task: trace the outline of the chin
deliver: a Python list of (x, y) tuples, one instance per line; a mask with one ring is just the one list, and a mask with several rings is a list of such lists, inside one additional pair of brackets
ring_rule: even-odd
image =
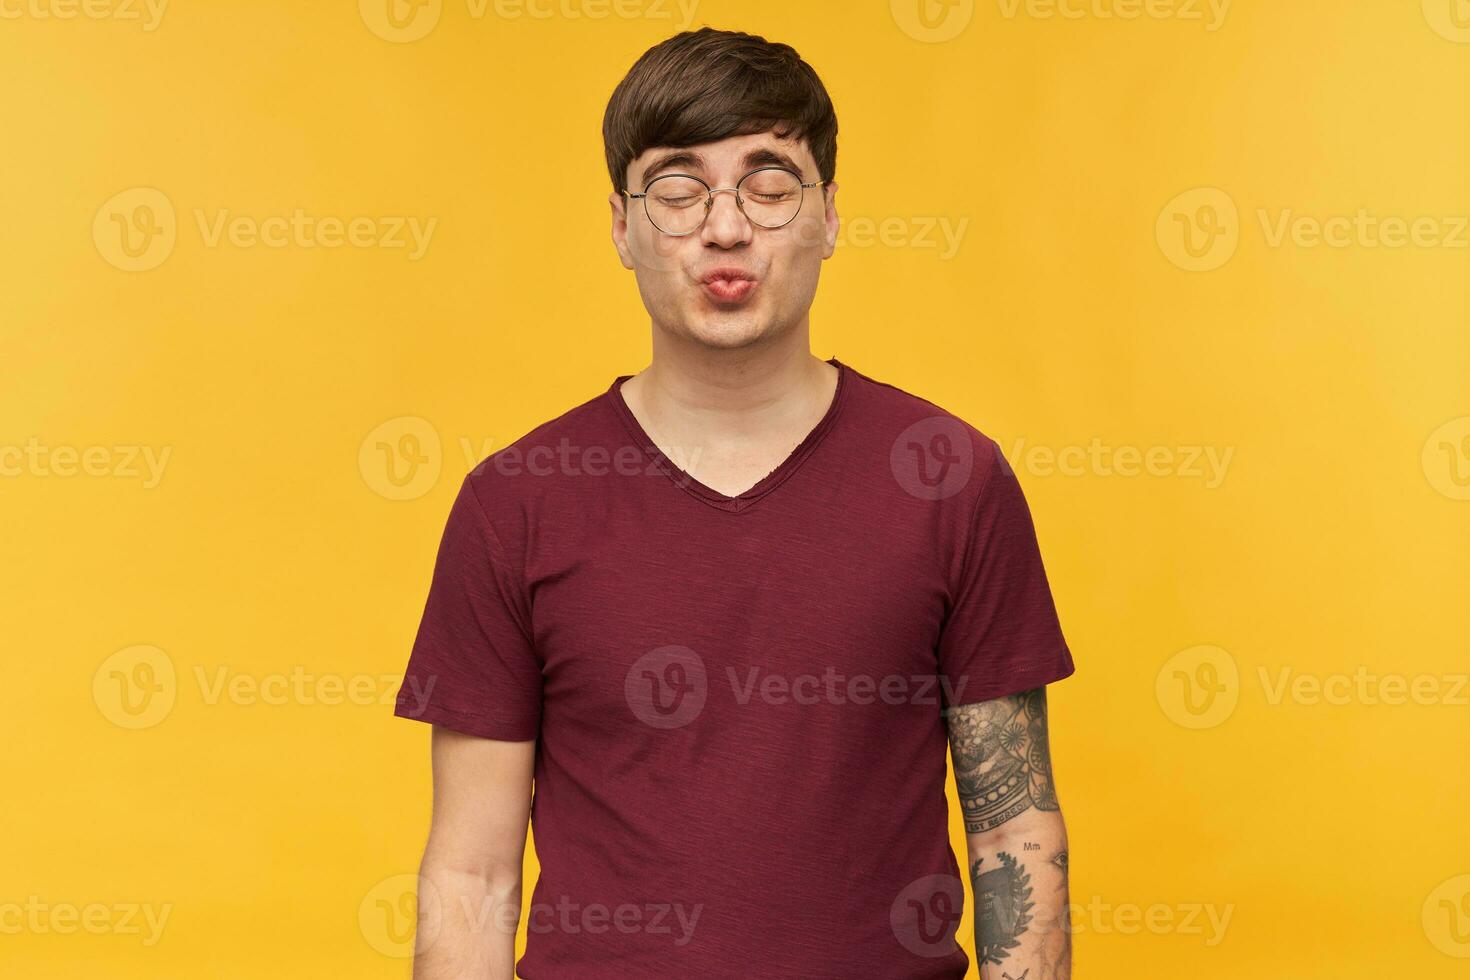
[(770, 322), (751, 310), (725, 313), (701, 313), (688, 320), (686, 331), (692, 339), (705, 346), (723, 349), (737, 349), (757, 342), (771, 333)]

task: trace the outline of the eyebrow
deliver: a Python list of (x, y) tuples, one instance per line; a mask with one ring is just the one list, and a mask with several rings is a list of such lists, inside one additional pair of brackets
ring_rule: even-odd
[[(673, 169), (687, 170), (698, 174), (704, 172), (707, 162), (703, 155), (693, 150), (673, 150), (654, 158), (644, 170), (642, 177), (645, 188), (654, 175), (662, 171)], [(788, 168), (800, 176), (802, 170), (791, 157), (784, 153), (764, 147), (748, 151), (740, 162), (745, 172), (767, 166), (779, 166)]]

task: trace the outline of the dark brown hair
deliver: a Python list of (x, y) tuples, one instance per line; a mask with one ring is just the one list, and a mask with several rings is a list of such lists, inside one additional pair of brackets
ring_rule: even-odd
[(606, 108), (603, 125), (606, 160), (615, 193), (626, 189), (627, 166), (646, 149), (657, 146), (683, 147), (771, 130), (780, 138), (804, 139), (816, 162), (821, 180), (835, 179), (837, 121), (833, 105), (819, 77), (791, 46), (746, 33), (703, 28), (674, 35), (643, 53), (615, 89)]

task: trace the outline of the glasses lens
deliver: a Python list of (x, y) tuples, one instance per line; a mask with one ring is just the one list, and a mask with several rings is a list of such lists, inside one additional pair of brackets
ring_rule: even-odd
[(754, 171), (742, 181), (739, 192), (742, 200), (745, 214), (752, 223), (764, 227), (779, 227), (791, 221), (799, 210), (802, 202), (802, 189), (799, 178), (791, 172), (777, 169)]
[(647, 186), (645, 202), (649, 218), (658, 229), (668, 234), (680, 235), (690, 233), (700, 226), (704, 218), (709, 195), (705, 186), (692, 178), (676, 175), (657, 178)]

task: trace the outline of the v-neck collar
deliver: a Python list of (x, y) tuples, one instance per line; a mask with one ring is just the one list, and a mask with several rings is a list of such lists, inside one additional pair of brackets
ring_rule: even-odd
[(833, 425), (845, 400), (846, 391), (850, 384), (851, 369), (833, 356), (826, 361), (838, 369), (837, 383), (830, 404), (820, 420), (778, 466), (748, 489), (735, 496), (730, 496), (705, 485), (686, 472), (665, 455), (647, 434), (630, 409), (621, 393), (621, 387), (632, 375), (621, 375), (615, 378), (606, 394), (618, 416), (643, 451), (677, 486), (711, 506), (730, 513), (743, 513), (790, 477), (810, 455)]

